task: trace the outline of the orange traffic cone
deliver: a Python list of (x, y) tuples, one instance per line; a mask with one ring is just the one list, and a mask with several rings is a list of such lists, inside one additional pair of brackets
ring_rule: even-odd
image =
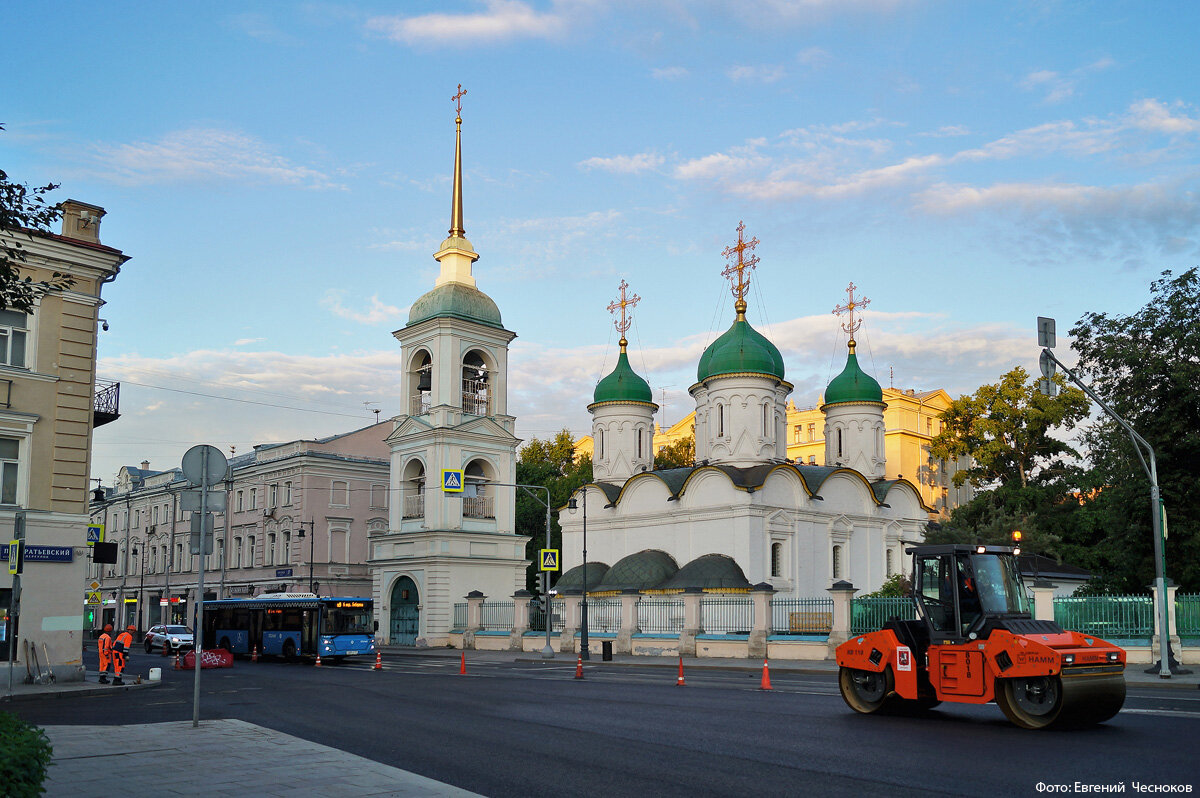
[(164, 643), (161, 654), (163, 658), (169, 656), (169, 646)]
[(315, 666), (316, 667), (322, 667), (321, 658), (319, 654), (319, 652), (316, 657)]
[(257, 646), (253, 646), (252, 653), (251, 662), (257, 662), (258, 660)]
[(466, 675), (465, 656), (465, 651), (461, 653), (459, 676), (460, 675)]
[(175, 656), (174, 666), (173, 669), (176, 670), (181, 670), (183, 669), (179, 653), (177, 652)]
[(577, 660), (577, 665), (575, 674), (574, 679), (583, 679), (584, 675), (582, 665), (582, 661), (581, 654)]
[(768, 661), (764, 658), (763, 668), (760, 689), (765, 690), (773, 690), (770, 680)]
[(377, 655), (373, 670), (382, 670), (382, 666), (381, 651), (377, 650)]
[(677, 679), (676, 686), (686, 686), (683, 667), (682, 656), (679, 656), (679, 664), (678, 675)]

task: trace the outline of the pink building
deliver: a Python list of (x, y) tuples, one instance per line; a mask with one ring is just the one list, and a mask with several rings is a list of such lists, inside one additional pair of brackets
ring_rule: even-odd
[[(371, 595), (371, 579), (367, 570), (368, 536), (387, 531), (389, 449), (383, 439), (391, 429), (390, 421), (328, 438), (256, 446), (252, 452), (232, 457), (224, 489), (227, 511), (215, 513), (213, 553), (205, 558), (205, 598), (246, 597), (279, 590), (314, 592), (324, 595)], [(105, 539), (119, 544), (116, 565), (92, 565), (89, 581), (99, 582), (104, 604), (91, 626), (134, 623), (142, 630), (162, 622), (188, 623), (197, 594), (199, 556), (189, 553), (190, 513), (180, 508), (180, 493), (189, 487), (179, 468), (156, 472), (144, 461), (140, 467), (121, 467), (114, 488), (106, 488), (104, 499), (91, 504), (91, 522), (105, 524)]]

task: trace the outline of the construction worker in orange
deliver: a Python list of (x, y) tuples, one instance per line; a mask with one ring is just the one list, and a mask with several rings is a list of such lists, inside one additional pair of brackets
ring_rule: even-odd
[(123, 632), (118, 635), (113, 647), (113, 661), (115, 676), (112, 685), (123, 685), (122, 675), (127, 663), (126, 658), (127, 652), (132, 648), (133, 638), (133, 633), (137, 628), (131, 624)]
[(99, 668), (99, 677), (98, 681), (101, 683), (108, 683), (108, 677), (107, 673), (112, 661), (113, 639), (111, 634), (113, 630), (112, 624), (106, 624), (98, 640)]

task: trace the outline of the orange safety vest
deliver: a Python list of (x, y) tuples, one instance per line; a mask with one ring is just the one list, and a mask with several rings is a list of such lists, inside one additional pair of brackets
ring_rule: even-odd
[(131, 647), (133, 642), (133, 637), (131, 633), (126, 630), (122, 632), (117, 636), (113, 651), (114, 669), (119, 677), (126, 666), (125, 656), (127, 652)]
[(101, 672), (107, 671), (112, 656), (113, 642), (111, 635), (104, 631), (98, 639), (99, 667)]

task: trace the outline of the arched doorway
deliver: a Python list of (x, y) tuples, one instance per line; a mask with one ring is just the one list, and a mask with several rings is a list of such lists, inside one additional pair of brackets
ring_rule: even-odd
[(390, 633), (389, 638), (392, 645), (415, 646), (419, 630), (419, 599), (417, 587), (410, 577), (402, 576), (395, 583), (391, 591), (390, 612)]

